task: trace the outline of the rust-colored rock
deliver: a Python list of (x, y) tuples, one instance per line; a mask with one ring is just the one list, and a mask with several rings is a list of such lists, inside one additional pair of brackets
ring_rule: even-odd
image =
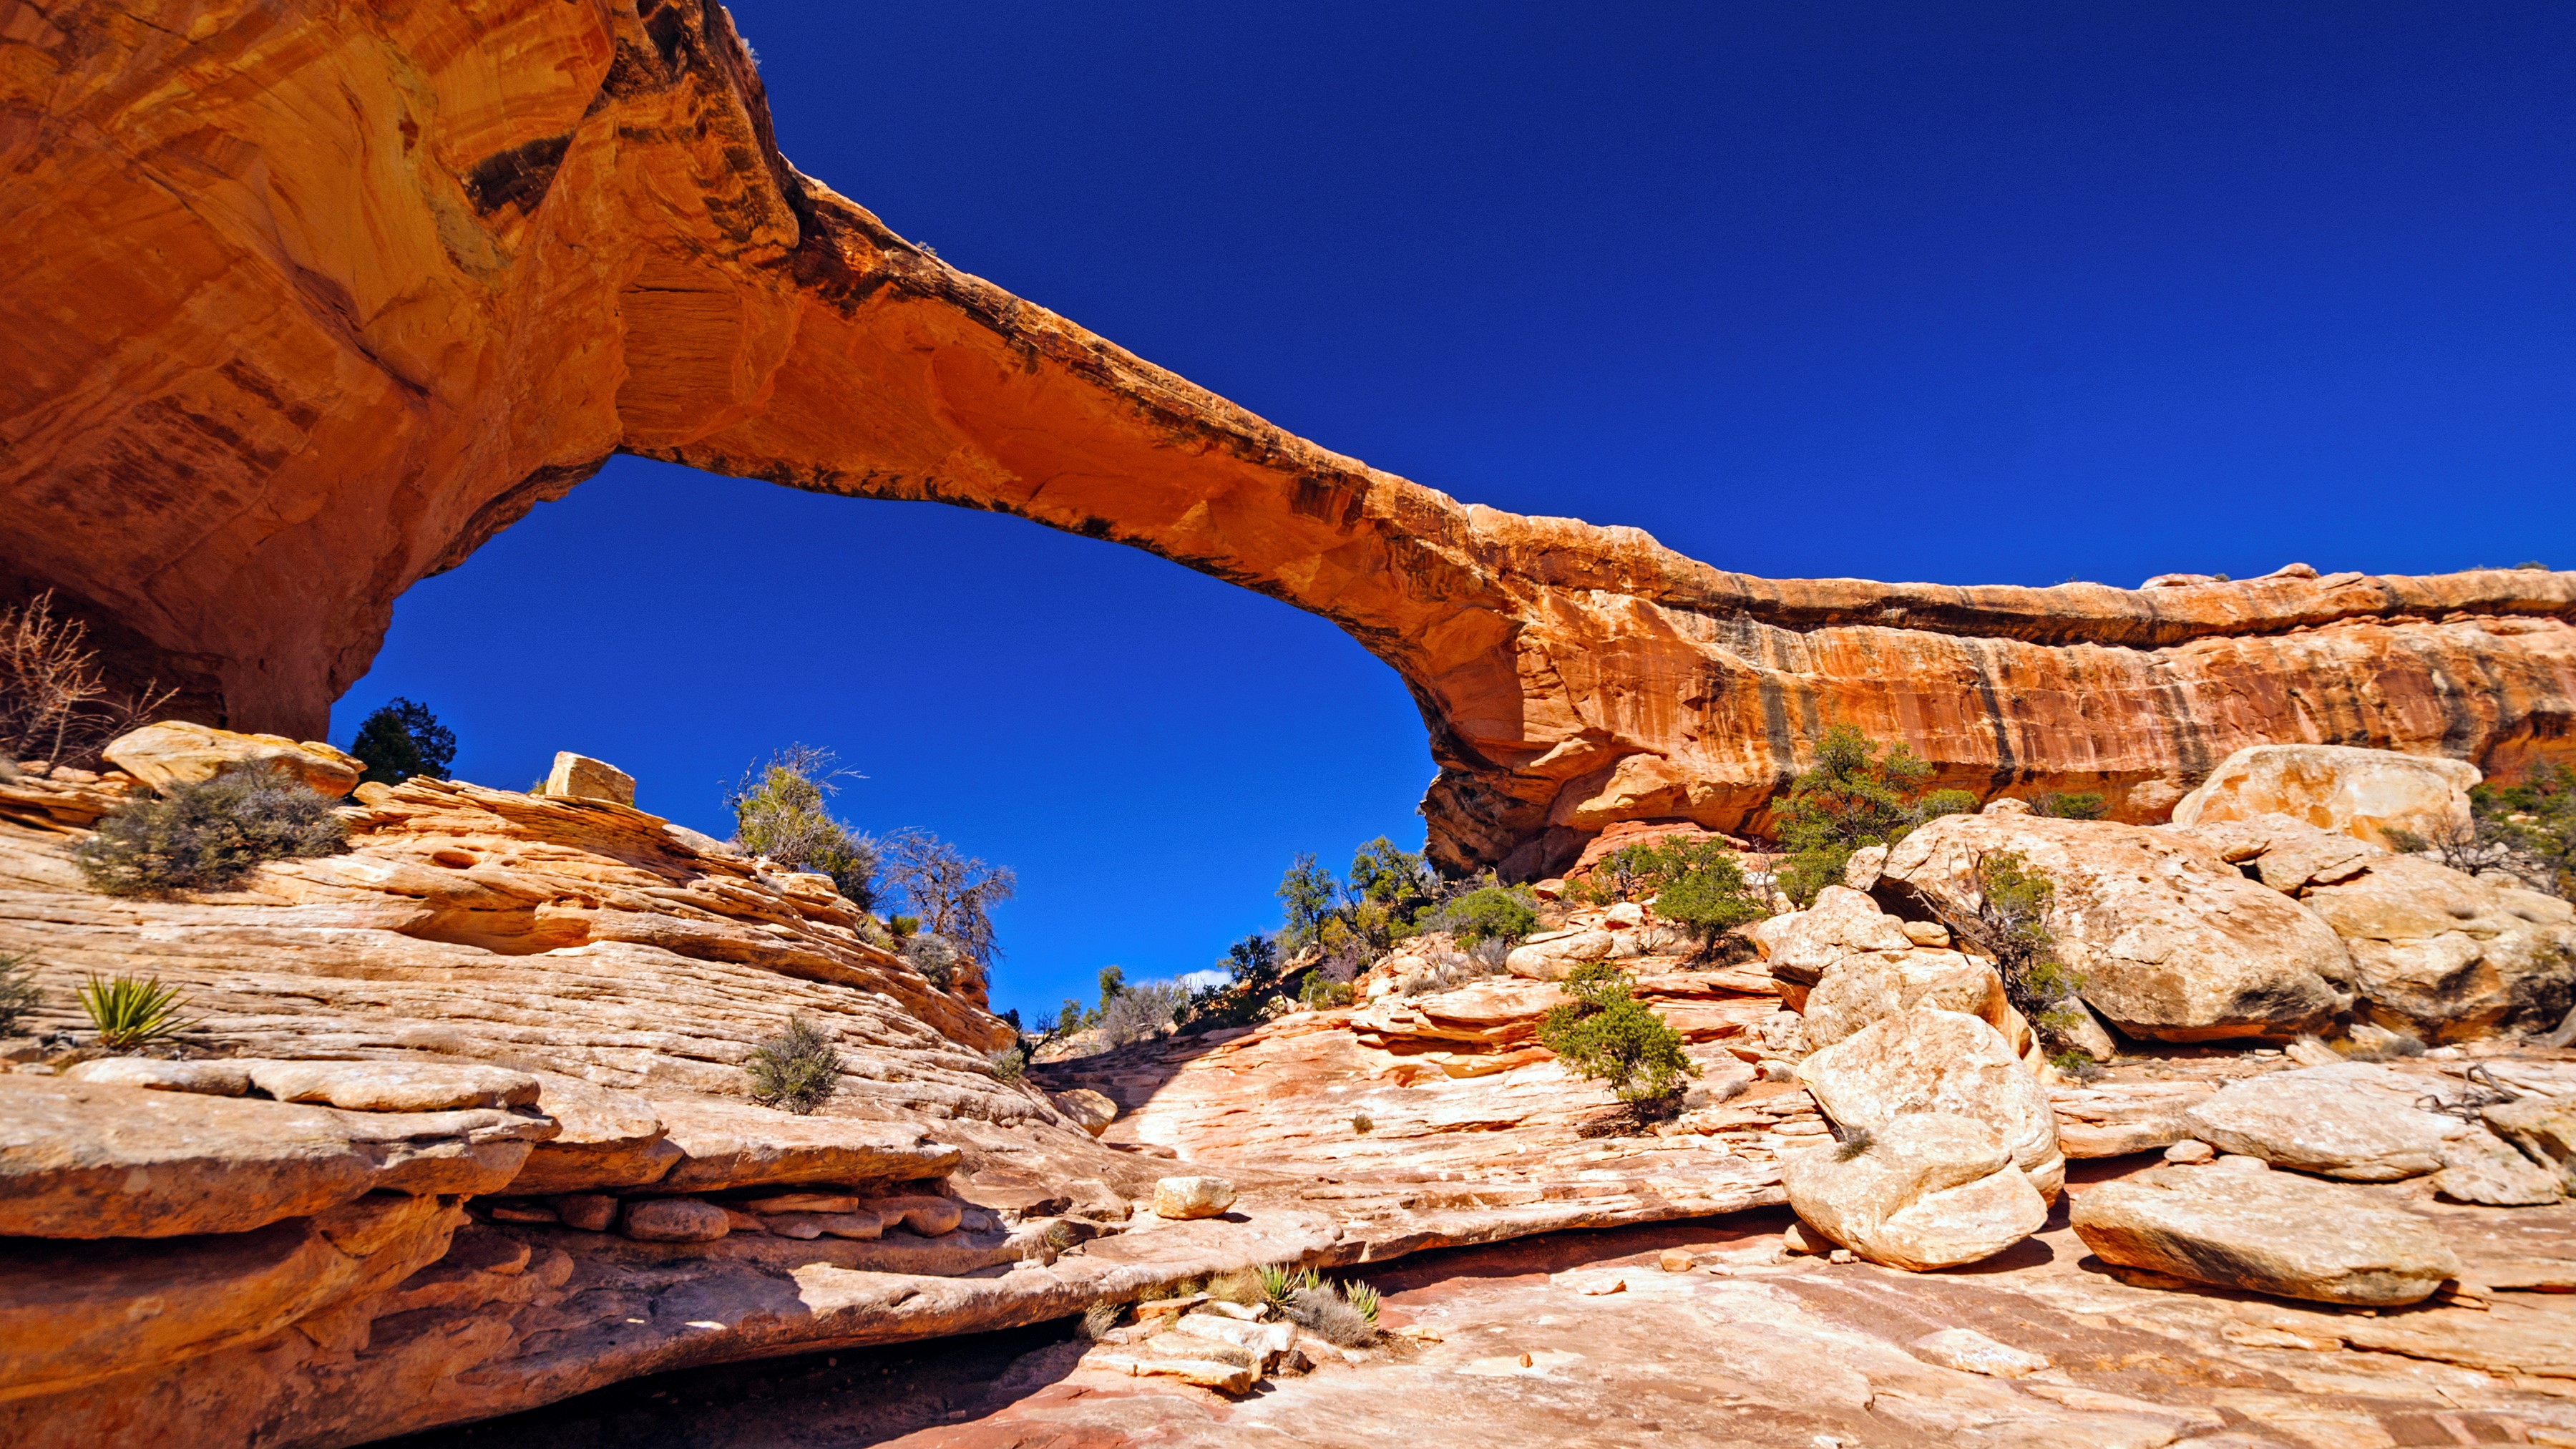
[(1658, 819), (1732, 830), (1757, 818), (1826, 719), (1909, 740), (1954, 785), (1981, 792), (2101, 789), (2120, 820), (2158, 820), (2202, 773), (2242, 745), (2312, 741), (2465, 757), (2499, 775), (2576, 739), (2576, 574), (2493, 570), (2417, 579), (2290, 571), (2240, 584), (2172, 577), (2153, 590), (1762, 580), (1693, 563), (1637, 531), (1470, 506), (1307, 442), (923, 251), (782, 159), (748, 51), (706, 0), (493, 0), (410, 8), (315, 0), (250, 7), (72, 0), (14, 12), (0, 97), (0, 203), (16, 243), (0, 303), (0, 598), (48, 588), (96, 626), (121, 674), (180, 682), (192, 714), (237, 729), (318, 734), (330, 701), (368, 667), (398, 595), (623, 451), (830, 492), (962, 503), (1144, 548), (1330, 618), (1401, 673), (1422, 705), (1440, 772), (1426, 803), (1436, 861), (1545, 875), (1610, 823)]

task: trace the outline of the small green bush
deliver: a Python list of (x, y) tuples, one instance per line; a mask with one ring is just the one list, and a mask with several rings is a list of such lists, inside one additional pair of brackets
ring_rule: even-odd
[(1462, 948), (1471, 949), (1488, 940), (1515, 943), (1537, 928), (1538, 919), (1533, 900), (1521, 889), (1488, 886), (1468, 892), (1445, 904), (1430, 919), (1429, 924), (1449, 929)]
[(0, 1038), (14, 1034), (22, 1018), (38, 1004), (38, 992), (34, 982), (30, 958), (26, 953), (0, 954)]
[(106, 980), (93, 975), (77, 991), (79, 1002), (98, 1033), (101, 1047), (113, 1052), (135, 1051), (161, 1043), (198, 1024), (195, 1020), (179, 1018), (178, 1011), (186, 1002), (174, 988), (166, 987), (155, 978), (118, 977)]
[(1011, 1082), (1023, 1079), (1028, 1062), (1028, 1054), (1022, 1045), (1016, 1044), (988, 1054), (987, 1063), (992, 1074), (998, 1081)]
[(2058, 959), (2056, 940), (2045, 919), (2054, 902), (2054, 884), (2016, 854), (2007, 852), (1983, 856), (1975, 863), (1980, 895), (1972, 937), (1993, 957), (2009, 998), (2048, 1043), (2071, 1048), (2068, 1033), (2084, 1024), (2080, 995), (2084, 980)]
[(793, 743), (750, 768), (726, 793), (725, 801), (736, 817), (735, 843), (748, 853), (768, 857), (789, 868), (829, 875), (839, 893), (865, 911), (877, 905), (880, 852), (878, 845), (830, 815), (825, 803), (843, 778), (856, 778), (856, 772), (836, 767), (832, 751)]
[(184, 890), (218, 891), (234, 887), (263, 861), (326, 856), (347, 850), (347, 828), (329, 799), (282, 772), (264, 768), (236, 768), (201, 782), (174, 785), (161, 797), (130, 802), (101, 819), (95, 835), (73, 848), (74, 862), (95, 890), (117, 896), (149, 896)]
[(1354, 999), (1355, 989), (1350, 982), (1333, 982), (1318, 972), (1308, 975), (1300, 994), (1300, 1003), (1307, 1010), (1325, 1010), (1347, 1005)]
[(1748, 884), (1738, 859), (1718, 841), (1688, 843), (1668, 842), (1656, 867), (1661, 886), (1652, 903), (1657, 916), (1686, 928), (1699, 944), (1699, 956), (1707, 958), (1731, 929), (1769, 916), (1767, 892)]
[(800, 1014), (791, 1014), (785, 1031), (756, 1045), (746, 1064), (753, 1101), (798, 1115), (810, 1115), (839, 1090), (840, 1060), (829, 1039)]
[(1357, 1281), (1346, 1281), (1341, 1286), (1342, 1294), (1346, 1302), (1373, 1326), (1378, 1320), (1383, 1297), (1372, 1285)]
[(365, 766), (361, 781), (395, 785), (415, 776), (446, 780), (458, 745), (454, 734), (423, 705), (398, 696), (365, 718), (349, 752)]
[(1560, 985), (1572, 1000), (1549, 1010), (1541, 1020), (1538, 1040), (1577, 1074), (1605, 1082), (1621, 1102), (1632, 1105), (1666, 1102), (1678, 1096), (1686, 1079), (1698, 1077), (1701, 1070), (1684, 1055), (1682, 1038), (1655, 1012), (1634, 1000), (1629, 979), (1619, 968), (1605, 961), (1578, 965)]
[(1960, 789), (1944, 789), (1929, 792), (1922, 796), (1913, 809), (1917, 825), (1940, 817), (1975, 813), (1980, 807), (1980, 801), (1973, 792)]
[(1788, 855), (1774, 876), (1781, 889), (1803, 909), (1824, 886), (1840, 883), (1851, 855), (1863, 845), (1892, 845), (1920, 821), (1918, 797), (1934, 769), (1902, 742), (1885, 748), (1849, 723), (1830, 726), (1816, 742), (1812, 767), (1796, 777), (1780, 807), (1777, 834)]
[(2106, 799), (2100, 792), (2042, 792), (2029, 800), (2034, 815), (2045, 817), (2078, 820), (2096, 820), (2104, 818), (2107, 812)]

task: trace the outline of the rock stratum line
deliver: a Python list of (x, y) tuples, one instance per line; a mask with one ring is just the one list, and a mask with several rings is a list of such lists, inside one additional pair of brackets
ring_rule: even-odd
[(367, 669), (399, 595), (623, 452), (819, 491), (986, 508), (1141, 548), (1329, 618), (1402, 675), (1420, 705), (1439, 772), (1423, 804), (1437, 863), (1528, 876), (1561, 867), (1601, 827), (1630, 818), (1755, 825), (1812, 731), (1834, 718), (1913, 743), (1952, 785), (1980, 792), (2101, 789), (2121, 820), (2157, 820), (2210, 765), (2246, 743), (2303, 740), (2445, 754), (2505, 772), (2569, 746), (2576, 705), (2576, 574), (2492, 570), (2433, 577), (2289, 576), (2133, 590), (1759, 580), (1685, 559), (1641, 532), (1468, 505), (1308, 442), (914, 246), (781, 155), (753, 62), (722, 8), (692, 0), (474, 0), (448, 4), (18, 1), (0, 24), (0, 209), (16, 242), (0, 310), (0, 598), (51, 590), (96, 626), (121, 674), (181, 682), (190, 714), (233, 728), (317, 735), (333, 698)]

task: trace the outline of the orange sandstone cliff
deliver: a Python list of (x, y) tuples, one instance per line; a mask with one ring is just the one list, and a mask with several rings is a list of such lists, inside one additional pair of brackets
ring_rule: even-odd
[(1811, 731), (1833, 718), (1913, 742), (1952, 784), (1985, 793), (2103, 789), (2121, 819), (2158, 819), (2206, 767), (2245, 743), (2311, 740), (2447, 754), (2499, 771), (2576, 747), (2576, 574), (2496, 570), (2436, 577), (2289, 576), (2133, 590), (1758, 580), (1680, 557), (1641, 532), (1470, 506), (1307, 442), (921, 250), (787, 162), (773, 141), (762, 85), (724, 10), (701, 0), (125, 0), (0, 0), (0, 210), (12, 242), (0, 319), (0, 599), (49, 589), (99, 629), (124, 675), (180, 682), (189, 713), (237, 728), (311, 736), (381, 642), (394, 599), (623, 451), (819, 491), (986, 507), (1145, 549), (1331, 618), (1401, 674), (1419, 702), (1440, 771), (1425, 802), (1435, 860), (1526, 875), (1562, 865), (1593, 832), (1624, 818), (1753, 824)]

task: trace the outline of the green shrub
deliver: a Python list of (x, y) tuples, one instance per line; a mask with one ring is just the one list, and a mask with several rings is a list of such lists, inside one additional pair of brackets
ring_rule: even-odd
[(423, 705), (398, 696), (365, 717), (349, 752), (366, 766), (361, 781), (395, 785), (415, 776), (446, 780), (457, 748), (456, 736)]
[(1633, 999), (1629, 979), (1619, 968), (1605, 961), (1578, 965), (1560, 985), (1572, 1000), (1549, 1010), (1542, 1019), (1538, 1039), (1574, 1073), (1606, 1083), (1621, 1102), (1631, 1105), (1666, 1102), (1678, 1096), (1686, 1079), (1698, 1077), (1701, 1070), (1684, 1055), (1682, 1038), (1656, 1013)]
[(1347, 1281), (1340, 1285), (1343, 1299), (1372, 1326), (1378, 1321), (1383, 1296), (1372, 1285), (1357, 1281)]
[(1959, 789), (1945, 789), (1927, 792), (1917, 802), (1913, 812), (1917, 825), (1940, 817), (1975, 813), (1980, 807), (1979, 798), (1972, 792)]
[(903, 941), (900, 954), (938, 991), (949, 991), (955, 983), (960, 954), (955, 944), (935, 932), (916, 932)]
[(1352, 983), (1331, 981), (1319, 971), (1308, 975), (1300, 994), (1300, 1003), (1307, 1010), (1326, 1010), (1350, 1004), (1356, 995)]
[(2044, 792), (2031, 797), (2029, 803), (2035, 816), (2077, 820), (2096, 820), (2104, 818), (2107, 812), (2106, 799), (2100, 792)]
[(38, 992), (34, 982), (30, 958), (26, 953), (0, 954), (0, 1038), (14, 1034), (22, 1018), (38, 1004)]
[(1488, 940), (1514, 944), (1537, 928), (1538, 920), (1533, 899), (1519, 887), (1484, 886), (1466, 893), (1442, 905), (1430, 921), (1449, 930), (1462, 947), (1470, 949)]
[(1851, 855), (1865, 845), (1894, 845), (1920, 820), (1918, 796), (1934, 769), (1902, 742), (1885, 748), (1850, 724), (1833, 724), (1816, 742), (1812, 767), (1795, 778), (1781, 806), (1777, 835), (1789, 855), (1774, 875), (1778, 885), (1803, 909), (1824, 886), (1840, 883)]
[(2552, 761), (2530, 767), (2519, 782), (2507, 786), (2488, 782), (2471, 789), (2475, 843), (2497, 857), (2497, 864), (2536, 889), (2576, 900), (2576, 771)]
[(1016, 1044), (988, 1054), (987, 1063), (992, 1074), (998, 1081), (1011, 1082), (1023, 1079), (1028, 1062), (1028, 1053), (1022, 1045)]
[(726, 793), (725, 802), (736, 818), (735, 844), (751, 854), (765, 856), (788, 868), (829, 875), (838, 891), (864, 911), (877, 905), (881, 853), (877, 844), (830, 815), (825, 804), (842, 778), (856, 778), (856, 772), (836, 767), (832, 751), (793, 743), (751, 767)]
[(841, 1062), (829, 1039), (801, 1015), (791, 1014), (785, 1031), (756, 1045), (746, 1064), (753, 1101), (798, 1115), (809, 1115), (837, 1092)]
[(237, 884), (263, 861), (326, 856), (347, 850), (347, 831), (331, 800), (281, 772), (265, 768), (236, 768), (201, 782), (173, 785), (162, 797), (132, 801), (102, 818), (95, 834), (72, 850), (74, 862), (94, 888), (111, 895), (144, 896), (183, 890), (221, 891)]
[(2085, 1021), (2079, 997), (2084, 981), (2058, 958), (2056, 940), (2045, 919), (2054, 902), (2054, 884), (2018, 855), (2007, 852), (1981, 856), (1976, 863), (1979, 892), (1976, 921), (1969, 934), (1994, 959), (2010, 1000), (2047, 1042), (2069, 1047), (2068, 1034)]
[(177, 1013), (186, 1002), (175, 989), (162, 985), (157, 978), (118, 977), (104, 980), (93, 975), (77, 991), (79, 1002), (99, 1035), (101, 1046), (112, 1052), (134, 1051), (158, 1044), (198, 1024), (194, 1019), (181, 1019)]
[(1705, 960), (1730, 930), (1771, 914), (1766, 892), (1748, 883), (1736, 856), (1717, 841), (1667, 842), (1655, 867), (1659, 888), (1652, 902), (1657, 916), (1686, 928), (1699, 944), (1699, 955)]

